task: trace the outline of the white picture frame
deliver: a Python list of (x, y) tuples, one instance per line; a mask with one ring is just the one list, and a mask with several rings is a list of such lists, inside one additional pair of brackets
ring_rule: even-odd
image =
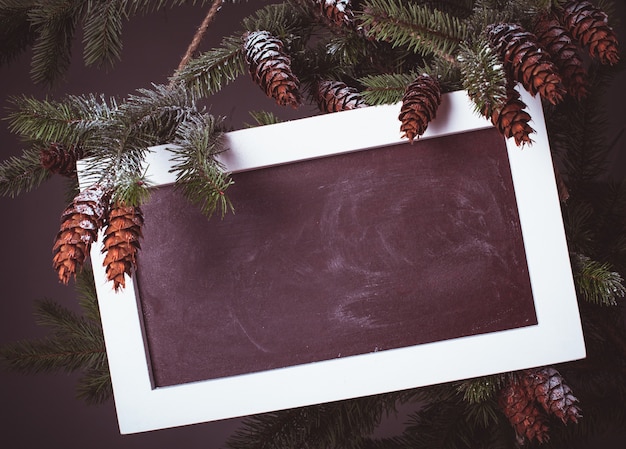
[[(120, 431), (126, 434), (211, 421), (407, 389), (461, 379), (585, 358), (585, 348), (550, 152), (540, 100), (521, 90), (522, 97), (532, 118), (533, 144), (522, 149), (510, 139), (506, 142), (517, 202), (538, 324), (531, 326), (266, 371), (171, 386), (154, 388), (150, 376), (140, 312), (132, 278), (127, 280), (126, 288), (116, 293), (105, 279), (101, 239), (92, 247), (91, 255)], [(250, 170), (336, 154), (386, 146), (402, 142), (398, 118), (400, 104), (363, 108), (226, 133), (227, 150), (220, 157), (228, 172)], [(492, 127), (491, 123), (476, 113), (465, 91), (444, 94), (437, 116), (420, 139), (430, 139)], [(175, 182), (166, 145), (152, 148), (146, 163), (147, 176), (152, 184), (161, 185)]]

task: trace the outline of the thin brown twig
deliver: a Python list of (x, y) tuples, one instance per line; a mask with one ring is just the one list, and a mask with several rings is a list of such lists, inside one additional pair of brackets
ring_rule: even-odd
[(180, 62), (178, 67), (175, 72), (175, 75), (181, 71), (185, 67), (196, 51), (206, 32), (209, 26), (222, 6), (223, 0), (214, 0), (203, 21), (197, 30), (184, 55)]

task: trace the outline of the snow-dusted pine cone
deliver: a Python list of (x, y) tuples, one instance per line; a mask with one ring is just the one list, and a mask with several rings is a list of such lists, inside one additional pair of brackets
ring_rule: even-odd
[(106, 219), (106, 227), (104, 232), (103, 247), (102, 251), (106, 254), (103, 264), (106, 268), (107, 279), (113, 282), (115, 291), (125, 287), (125, 275), (131, 276), (136, 268), (136, 256), (140, 247), (139, 240), (142, 236), (143, 216), (139, 207), (128, 206), (121, 204), (115, 204), (111, 209)]
[(509, 78), (521, 83), (532, 95), (538, 93), (553, 105), (559, 103), (566, 92), (556, 66), (548, 53), (538, 44), (536, 36), (523, 28), (519, 25), (511, 23), (500, 23), (487, 26), (487, 36), (496, 51), (503, 60), (505, 69)]
[(83, 152), (81, 148), (77, 146), (68, 147), (64, 145), (56, 143), (52, 143), (47, 148), (40, 150), (40, 164), (50, 172), (70, 177), (76, 173), (76, 162), (83, 156)]
[(301, 96), (299, 90), (299, 79), (292, 73), (290, 57), (284, 52), (284, 47), (281, 40), (273, 36), (267, 31), (255, 31), (244, 34), (244, 50), (250, 73), (253, 79), (269, 97), (273, 98), (279, 105), (297, 107), (301, 102)]
[(562, 21), (565, 28), (569, 30), (572, 36), (581, 43), (581, 45), (587, 48), (591, 56), (598, 59), (602, 64), (615, 65), (619, 60), (619, 47), (617, 37), (614, 31), (608, 24), (608, 17), (606, 13), (598, 8), (588, 1), (574, 0), (570, 0), (563, 6), (562, 17)]
[(562, 26), (558, 20), (550, 16), (544, 16), (536, 22), (533, 30), (539, 42), (550, 54), (559, 71), (564, 85), (571, 96), (577, 99), (585, 97), (588, 93), (588, 82), (587, 73), (582, 59), (578, 53), (577, 47), (568, 31)]
[(98, 232), (102, 225), (107, 205), (107, 193), (100, 185), (95, 185), (80, 192), (62, 214), (60, 230), (56, 236), (53, 248), (53, 266), (58, 275), (60, 281), (67, 285), (71, 277), (76, 275), (82, 268), (91, 246), (98, 239)]
[(334, 81), (326, 80), (320, 81), (317, 85), (317, 89), (315, 93), (316, 99), (319, 109), (323, 112), (335, 112), (359, 108), (366, 106), (361, 94), (356, 89), (351, 87), (340, 81)]
[(501, 408), (516, 432), (520, 440), (545, 442), (549, 439), (547, 421), (546, 417), (535, 401), (529, 397), (527, 390), (524, 386), (513, 380), (499, 392), (498, 401)]
[(313, 0), (316, 5), (318, 6), (320, 15), (328, 22), (338, 27), (353, 27), (354, 21), (354, 15), (351, 9), (351, 0)]
[(581, 411), (578, 405), (578, 400), (573, 394), (571, 388), (567, 385), (559, 372), (554, 367), (543, 367), (524, 371), (523, 383), (529, 394), (539, 402), (547, 413), (551, 413), (560, 418), (563, 423), (573, 422), (576, 423), (581, 416)]
[(505, 138), (509, 138), (513, 137), (517, 146), (521, 146), (532, 143), (530, 136), (535, 130), (529, 124), (531, 117), (525, 109), (526, 105), (521, 99), (518, 91), (510, 86), (507, 90), (507, 98), (506, 102), (500, 110), (494, 110), (490, 118), (492, 123)]
[(410, 142), (424, 134), (429, 123), (436, 117), (436, 113), (441, 101), (441, 92), (439, 82), (434, 78), (426, 74), (419, 76), (411, 83), (407, 87), (403, 96), (401, 110), (399, 116), (401, 123), (401, 132), (404, 133), (402, 137), (407, 137)]

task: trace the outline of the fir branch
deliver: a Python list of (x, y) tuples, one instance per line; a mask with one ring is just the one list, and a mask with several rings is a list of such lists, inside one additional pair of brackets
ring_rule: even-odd
[(612, 267), (607, 263), (600, 263), (590, 259), (589, 257), (579, 254), (572, 254), (571, 256), (574, 273), (574, 279), (577, 290), (584, 300), (598, 305), (615, 306), (619, 298), (623, 298), (626, 293), (626, 289), (623, 283), (623, 279), (619, 273), (612, 271)]
[(362, 92), (365, 102), (370, 105), (393, 104), (401, 101), (407, 86), (415, 79), (417, 75), (414, 71), (410, 73), (382, 74), (378, 75), (372, 75), (363, 77), (358, 80), (366, 89)]
[(40, 164), (39, 153), (39, 149), (34, 149), (24, 150), (20, 157), (13, 156), (0, 164), (0, 195), (14, 197), (23, 192), (27, 192), (37, 187), (51, 176), (51, 173)]
[(255, 124), (247, 124), (247, 127), (266, 126), (264, 125), (275, 124), (281, 122), (281, 121), (274, 113), (266, 111), (250, 111), (251, 117), (255, 120)]
[(120, 106), (120, 115), (138, 147), (145, 147), (169, 142), (174, 137), (179, 125), (189, 117), (198, 113), (195, 95), (180, 86), (153, 85), (151, 89), (138, 89), (135, 94), (131, 94)]
[(399, 0), (367, 0), (363, 6), (363, 11), (360, 15), (359, 19), (368, 36), (375, 39), (391, 43), (395, 47), (402, 46), (425, 56), (433, 54), (442, 59), (453, 60), (453, 55), (460, 43), (466, 40), (468, 35), (466, 24), (457, 18), (435, 9), (435, 10), (417, 4), (407, 4)]
[(89, 2), (87, 7), (83, 24), (83, 60), (87, 66), (96, 64), (98, 67), (105, 66), (112, 66), (114, 62), (121, 59), (122, 47), (122, 22), (124, 18), (123, 5), (128, 2), (125, 0), (110, 0), (112, 1)]
[(295, 39), (302, 41), (307, 41), (313, 25), (309, 17), (302, 8), (288, 0), (282, 3), (269, 5), (259, 9), (251, 15), (243, 19), (242, 23), (245, 31), (249, 31), (264, 30), (277, 37), (288, 46)]
[(502, 387), (505, 384), (506, 380), (504, 375), (491, 375), (467, 380), (460, 382), (457, 387), (457, 391), (463, 395), (463, 399), (471, 404), (480, 403), (494, 398), (496, 394)]
[(574, 198), (563, 205), (562, 209), (563, 221), (569, 248), (573, 252), (588, 254), (592, 253), (597, 244), (595, 240), (594, 223), (595, 219), (592, 205), (584, 201), (578, 201)]
[(113, 118), (113, 111), (104, 99), (99, 99), (91, 95), (86, 97), (70, 96), (63, 102), (57, 101), (39, 100), (25, 96), (12, 98), (11, 101), (17, 110), (9, 114), (8, 118), (10, 131), (28, 140), (45, 143), (60, 143), (70, 146), (80, 143), (84, 143), (87, 134), (103, 127)]
[(202, 54), (196, 58), (191, 60), (179, 71), (172, 77), (171, 84), (181, 84), (195, 95), (201, 97), (209, 97), (246, 72), (245, 58), (243, 52), (241, 36), (226, 37), (222, 42), (221, 47), (216, 48)]
[(37, 324), (51, 328), (56, 339), (61, 340), (77, 340), (95, 342), (97, 347), (101, 342), (102, 336), (102, 332), (100, 328), (93, 325), (93, 323), (55, 302), (50, 300), (42, 300), (36, 302), (35, 316)]
[(0, 42), (2, 42), (2, 46), (0, 46), (0, 65), (6, 64), (12, 61), (28, 47), (33, 44), (35, 37), (35, 30), (30, 25), (28, 19), (28, 12), (34, 5), (37, 0), (0, 0)]
[(95, 323), (100, 323), (101, 321), (94, 276), (90, 266), (85, 266), (76, 276), (76, 281), (75, 286), (78, 296), (79, 304), (86, 318), (87, 319)]
[(482, 116), (490, 118), (495, 111), (500, 111), (507, 100), (507, 80), (503, 65), (486, 40), (480, 38), (473, 46), (461, 45), (459, 54), (457, 57), (462, 75), (463, 87), (468, 93), (474, 104), (475, 111)]
[(16, 342), (0, 348), (0, 356), (11, 369), (24, 373), (35, 373), (56, 371), (61, 370), (71, 372), (87, 367), (102, 364), (106, 356), (102, 331), (99, 325), (78, 316), (69, 310), (49, 300), (37, 301), (35, 314), (39, 324), (51, 327), (53, 331), (52, 337), (37, 340)]
[(474, 0), (422, 0), (420, 3), (433, 9), (438, 9), (452, 15), (459, 17), (467, 17), (473, 13)]
[(215, 156), (222, 151), (221, 140), (221, 132), (218, 128), (222, 121), (208, 114), (204, 114), (191, 118), (180, 126), (176, 138), (173, 142), (176, 147), (169, 148), (175, 153), (174, 162), (171, 172), (176, 173), (176, 184), (191, 202), (199, 205), (202, 213), (210, 217), (217, 210), (222, 217), (232, 206), (226, 194), (226, 190), (232, 183), (229, 174), (225, 173)]
[(101, 365), (87, 370), (79, 380), (76, 387), (77, 397), (83, 400), (90, 405), (103, 403), (110, 399), (113, 395), (110, 373), (108, 366), (108, 361), (105, 359)]
[(50, 85), (56, 81), (65, 73), (71, 62), (71, 47), (78, 22), (85, 3), (81, 0), (53, 0), (45, 2), (37, 2), (35, 7), (29, 11), (29, 20), (37, 31), (37, 36), (33, 46), (33, 53), (31, 67), (31, 77), (35, 83), (44, 83)]
[(325, 447), (353, 449), (362, 448), (367, 436), (378, 426), (383, 415), (394, 410), (397, 395), (378, 395), (369, 397), (299, 408), (253, 416), (246, 419), (241, 427), (227, 442), (226, 447), (230, 449), (276, 449), (302, 447)]
[(119, 178), (114, 187), (114, 191), (111, 198), (111, 202), (114, 204), (116, 203), (123, 204), (130, 207), (138, 207), (148, 201), (150, 197), (149, 183), (145, 179), (143, 176), (135, 176), (131, 173), (125, 173), (126, 176)]
[(81, 340), (69, 339), (62, 340), (51, 338), (32, 341), (22, 341), (10, 344), (0, 348), (0, 359), (12, 370), (26, 374), (34, 374), (59, 371), (73, 372), (95, 363), (101, 363), (101, 359), (106, 356), (104, 345), (90, 345)]

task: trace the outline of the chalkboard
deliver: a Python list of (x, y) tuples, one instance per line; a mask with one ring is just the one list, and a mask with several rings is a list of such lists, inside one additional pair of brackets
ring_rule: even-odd
[(534, 325), (537, 321), (515, 195), (505, 141), (493, 127), (439, 138), (342, 154), (233, 174), (235, 184), (228, 190), (236, 213), (207, 219), (171, 185), (154, 189), (149, 203), (144, 206), (145, 224), (136, 280), (153, 385), (159, 387), (238, 375)]

